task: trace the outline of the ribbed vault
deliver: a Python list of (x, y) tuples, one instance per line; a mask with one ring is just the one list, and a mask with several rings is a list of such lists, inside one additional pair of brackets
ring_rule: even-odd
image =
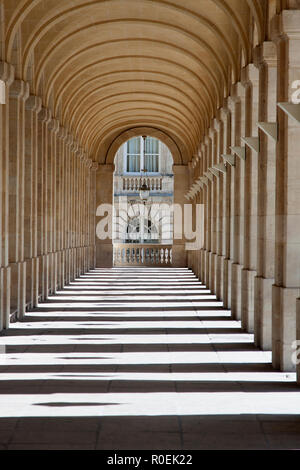
[[(185, 162), (189, 161), (197, 152), (200, 141), (216, 112), (229, 92), (231, 83), (239, 79), (240, 65), (249, 63), (253, 41), (261, 42), (264, 38), (262, 2), (255, 0), (149, 0), (100, 0), (94, 1), (72, 0), (4, 0), (6, 29), (2, 50), (3, 59), (15, 65), (18, 78), (29, 81), (32, 93), (43, 97), (43, 106), (49, 107), (62, 126), (68, 128), (94, 160), (104, 162), (109, 148), (118, 136), (131, 129), (146, 127), (160, 130), (175, 144)], [(16, 54), (16, 44), (22, 53)]]

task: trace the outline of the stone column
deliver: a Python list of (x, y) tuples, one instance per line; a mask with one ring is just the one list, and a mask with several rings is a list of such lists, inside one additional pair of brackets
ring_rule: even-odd
[(202, 142), (200, 150), (201, 157), (200, 158), (200, 164), (199, 173), (201, 178), (202, 186), (200, 193), (200, 202), (204, 207), (203, 215), (204, 213), (204, 236), (203, 245), (200, 251), (199, 261), (200, 265), (200, 278), (201, 282), (205, 284), (206, 278), (205, 262), (205, 258), (207, 238), (206, 228), (207, 224), (206, 211), (207, 206), (206, 202), (207, 192), (207, 187), (206, 180), (204, 176), (206, 161), (206, 157), (205, 146)]
[(0, 252), (0, 331), (9, 327), (10, 311), (11, 277), (11, 270), (9, 264), (9, 89), (14, 79), (14, 68), (5, 62), (0, 62), (0, 78), (5, 84), (5, 104), (0, 104), (0, 126), (1, 136), (0, 143), (1, 147), (0, 166)]
[(89, 227), (90, 225), (89, 234), (90, 232), (89, 240), (90, 250), (89, 269), (94, 269), (96, 266), (96, 207), (97, 209), (96, 202), (96, 184), (97, 172), (100, 165), (96, 162), (91, 161), (90, 172), (90, 190), (89, 194), (90, 200), (90, 208)]
[(25, 313), (26, 305), (26, 264), (24, 256), (24, 208), (25, 186), (25, 102), (29, 95), (29, 84), (21, 80), (15, 80), (12, 84), (9, 91), (10, 102), (9, 105), (9, 156), (9, 260), (11, 268), (11, 307), (17, 318), (21, 319)]
[[(99, 166), (96, 175), (96, 216), (97, 214), (97, 210), (101, 204), (108, 204), (112, 209), (113, 205), (113, 182), (114, 164), (103, 164)], [(113, 266), (113, 254), (112, 231), (112, 210), (110, 213), (105, 215), (104, 217), (108, 216), (108, 221), (109, 225), (107, 234), (107, 238), (102, 240), (97, 235), (96, 240), (96, 267), (104, 267), (109, 268)], [(103, 217), (99, 219), (99, 215), (97, 218), (97, 225)]]
[[(219, 193), (222, 200), (222, 222), (222, 232), (220, 236), (222, 237), (222, 256), (221, 265), (223, 268), (223, 274), (222, 296), (221, 296), (225, 308), (230, 308), (231, 304), (231, 271), (229, 266), (230, 260), (230, 226), (231, 204), (230, 206), (231, 198), (231, 164), (226, 163), (226, 173), (223, 174), (223, 179), (222, 192)], [(235, 156), (230, 157), (231, 133), (231, 116), (226, 104), (221, 110), (220, 117), (223, 129), (223, 145), (220, 144), (220, 151), (221, 155), (227, 155), (231, 162), (235, 162), (236, 158)], [(220, 161), (225, 162), (222, 156)]]
[(205, 284), (209, 289), (211, 284), (210, 273), (210, 266), (212, 235), (212, 183), (213, 177), (208, 169), (211, 165), (211, 140), (207, 135), (205, 138), (205, 159), (204, 174), (207, 179), (206, 190), (206, 195), (205, 199), (206, 203), (205, 216), (206, 220), (205, 233), (205, 250), (204, 254), (205, 272)]
[(56, 168), (58, 164), (57, 141), (57, 136), (59, 129), (59, 121), (55, 119), (52, 119), (49, 124), (48, 128), (49, 132), (48, 147), (48, 221), (48, 241), (49, 263), (49, 289), (51, 294), (55, 294), (57, 287), (57, 283), (58, 279), (57, 274), (58, 261), (56, 243), (56, 226), (58, 219), (58, 215), (56, 211), (57, 207), (56, 203), (57, 201), (57, 195)]
[(24, 255), (26, 263), (26, 303), (33, 307), (38, 306), (39, 284), (39, 262), (37, 254), (37, 207), (39, 194), (38, 193), (38, 127), (37, 129), (38, 114), (41, 110), (42, 102), (41, 98), (33, 95), (30, 95), (25, 104), (25, 191), (24, 234)]
[(259, 163), (259, 146), (258, 129), (257, 125), (259, 116), (258, 112), (259, 104), (259, 70), (253, 64), (249, 64), (243, 71), (243, 84), (245, 88), (246, 97), (245, 108), (245, 133), (243, 137), (246, 144), (246, 155), (244, 179), (244, 195), (243, 199), (244, 203), (243, 211), (244, 217), (244, 237), (242, 250), (243, 254), (242, 286), (241, 301), (241, 317), (242, 327), (249, 332), (254, 332), (254, 282), (256, 275), (257, 249), (257, 183)]
[[(174, 204), (181, 206), (182, 210), (182, 214), (184, 214), (184, 206), (187, 202), (184, 196), (188, 189), (189, 174), (187, 165), (173, 165), (174, 181)], [(173, 255), (173, 261), (172, 263), (174, 267), (187, 267), (187, 254), (185, 250), (185, 238), (182, 232), (182, 238), (176, 238), (176, 228), (174, 225)]]
[[(195, 159), (193, 158), (188, 164), (188, 186), (189, 188), (194, 184), (195, 180)], [(195, 274), (195, 253), (189, 250), (188, 250), (186, 256), (187, 254), (187, 264), (188, 268), (192, 270)], [(195, 213), (196, 195), (189, 200), (188, 202), (186, 199), (185, 203), (188, 203), (192, 205), (192, 216), (193, 218)]]
[(66, 206), (66, 196), (67, 192), (66, 179), (66, 142), (68, 134), (65, 128), (60, 127), (57, 135), (58, 141), (58, 151), (59, 159), (58, 166), (59, 172), (57, 176), (58, 192), (59, 198), (58, 196), (59, 205), (57, 227), (57, 248), (60, 253), (58, 264), (58, 286), (60, 289), (66, 284), (66, 269), (65, 265), (66, 261), (66, 214), (68, 210)]
[[(242, 198), (243, 192), (241, 186), (243, 179), (245, 161), (236, 155), (235, 164), (232, 168), (231, 187), (231, 199), (230, 204), (231, 208), (230, 249), (229, 276), (231, 280), (231, 298), (230, 302), (233, 316), (236, 320), (241, 318), (241, 281), (242, 261), (243, 231), (242, 211), (243, 203)], [(244, 89), (240, 82), (233, 87), (232, 95), (228, 99), (228, 104), (231, 114), (231, 146), (241, 148), (242, 109), (244, 108)]]
[(275, 248), (275, 195), (276, 165), (277, 119), (276, 110), (277, 72), (277, 56), (276, 47), (273, 42), (269, 41), (256, 50), (256, 61), (259, 67), (260, 75), (260, 103), (259, 120), (264, 127), (259, 131), (260, 143), (260, 150), (258, 166), (257, 223), (257, 274), (254, 287), (254, 332), (255, 344), (263, 350), (272, 350), (272, 286), (274, 282)]
[(65, 156), (66, 154), (65, 169), (66, 178), (65, 185), (65, 281), (68, 285), (72, 279), (73, 266), (72, 263), (72, 249), (71, 251), (72, 241), (71, 225), (72, 219), (72, 195), (73, 197), (72, 188), (72, 168), (71, 151), (71, 147), (73, 143), (73, 136), (68, 133), (65, 142)]
[[(210, 172), (211, 178), (210, 192), (211, 204), (211, 250), (209, 256), (209, 266), (210, 272), (209, 277), (210, 281), (208, 286), (213, 294), (217, 293), (216, 292), (216, 271), (217, 249), (217, 228), (218, 220), (217, 222), (218, 212), (218, 178), (214, 174)], [(209, 132), (210, 141), (211, 145), (210, 156), (209, 168), (213, 168), (213, 165), (217, 163), (218, 143), (218, 138), (216, 130), (215, 124), (216, 123), (212, 122)]]
[(51, 112), (46, 108), (42, 108), (38, 116), (38, 209), (38, 227), (37, 225), (38, 243), (39, 271), (39, 290), (41, 299), (44, 300), (48, 298), (49, 292), (49, 262), (47, 253), (48, 243), (48, 207), (47, 203), (48, 199), (48, 181), (47, 164), (48, 142), (48, 125), (51, 119)]
[[(296, 338), (296, 300), (299, 296), (300, 286), (300, 207), (299, 203), (300, 183), (299, 142), (300, 122), (289, 113), (281, 108), (278, 111), (279, 135), (276, 158), (276, 233), (275, 256), (275, 284), (273, 288), (273, 316), (272, 320), (273, 340), (273, 366), (288, 371), (295, 370), (296, 366), (292, 359), (292, 346)], [(292, 102), (291, 96), (294, 91), (292, 85), (295, 80), (299, 80), (300, 74), (300, 10), (284, 10), (280, 18), (280, 40), (278, 44), (278, 83), (277, 98), (278, 102)]]

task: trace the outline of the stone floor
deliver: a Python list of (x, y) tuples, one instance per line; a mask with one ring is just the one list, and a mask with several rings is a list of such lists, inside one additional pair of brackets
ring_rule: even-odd
[(231, 319), (230, 314), (196, 278), (191, 271), (184, 269), (134, 269), (116, 268), (111, 270), (97, 269), (81, 277), (27, 315), (22, 323), (14, 323), (0, 338), (0, 449), (167, 449), (300, 449), (300, 391), (295, 382), (295, 374), (277, 372), (272, 369), (270, 353), (257, 350), (253, 343), (253, 336), (242, 331), (240, 323)]

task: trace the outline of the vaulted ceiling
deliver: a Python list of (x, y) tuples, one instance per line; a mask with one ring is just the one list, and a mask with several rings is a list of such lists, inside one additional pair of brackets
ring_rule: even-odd
[(174, 141), (187, 162), (197, 151), (200, 140), (230, 88), (231, 83), (239, 79), (240, 67), (250, 61), (253, 41), (261, 42), (264, 38), (262, 0), (99, 0), (95, 1), (71, 0), (5, 0), (3, 13), (5, 28), (2, 37), (2, 51), (3, 59), (15, 65), (17, 77), (30, 82), (32, 94), (42, 96), (44, 106), (51, 108), (53, 115), (74, 134), (80, 143), (94, 159), (105, 160), (106, 151), (116, 137), (129, 129), (142, 126), (151, 127), (164, 132)]

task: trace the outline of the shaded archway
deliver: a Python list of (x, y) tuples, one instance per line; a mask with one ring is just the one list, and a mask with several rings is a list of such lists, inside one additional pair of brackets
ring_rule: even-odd
[(185, 159), (181, 151), (178, 143), (165, 132), (159, 129), (152, 127), (136, 127), (125, 131), (118, 135), (112, 142), (107, 151), (105, 159), (105, 164), (113, 164), (115, 156), (118, 150), (121, 146), (123, 144), (131, 138), (143, 135), (145, 135), (156, 138), (162, 142), (167, 146), (171, 153), (173, 158), (174, 164), (183, 164)]

